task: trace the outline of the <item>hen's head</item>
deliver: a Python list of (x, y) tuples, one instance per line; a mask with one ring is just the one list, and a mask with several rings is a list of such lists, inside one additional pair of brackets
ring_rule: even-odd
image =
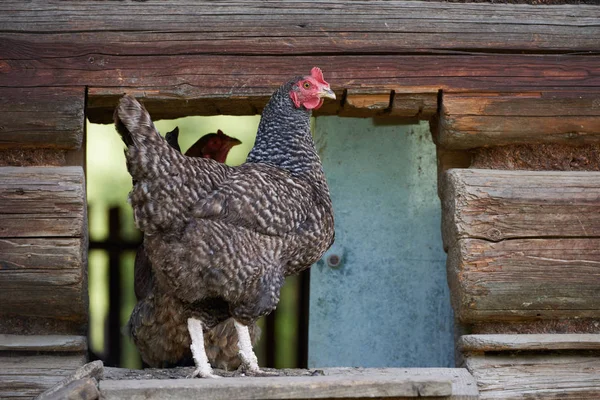
[(196, 143), (187, 150), (185, 154), (187, 156), (194, 157), (211, 158), (224, 164), (228, 153), (231, 148), (242, 143), (237, 139), (229, 136), (225, 134), (219, 129), (216, 134), (214, 133), (208, 134), (199, 139)]
[(322, 72), (319, 67), (313, 67), (310, 74), (299, 79), (293, 84), (290, 92), (290, 96), (296, 108), (304, 107), (308, 110), (318, 109), (323, 104), (324, 98), (328, 98), (335, 99), (336, 97), (334, 93), (330, 88), (329, 84), (324, 80)]

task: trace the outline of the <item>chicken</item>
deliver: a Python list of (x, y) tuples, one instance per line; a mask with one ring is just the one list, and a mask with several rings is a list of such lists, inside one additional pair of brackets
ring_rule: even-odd
[[(152, 367), (186, 366), (192, 365), (193, 361), (189, 347), (184, 347), (185, 352), (182, 354), (177, 346), (169, 346), (177, 351), (170, 354), (160, 351), (155, 351), (155, 347), (146, 345), (146, 341), (154, 339), (145, 335), (152, 332), (146, 327), (155, 324), (155, 311), (151, 302), (153, 280), (152, 267), (142, 244), (137, 250), (134, 271), (134, 286), (136, 297), (138, 302), (132, 313), (127, 329), (139, 350), (143, 361)], [(213, 367), (229, 370), (234, 370), (241, 364), (238, 356), (237, 335), (233, 323), (230, 319), (219, 324), (205, 335), (205, 346), (208, 358)], [(241, 144), (240, 140), (230, 137), (218, 129), (218, 133), (210, 133), (203, 136), (184, 153), (189, 156), (215, 159), (220, 162), (224, 162), (230, 149), (236, 145)], [(166, 133), (165, 138), (169, 145), (180, 152), (178, 140), (179, 130), (177, 126), (173, 131)], [(260, 336), (260, 328), (254, 324), (250, 328), (251, 341), (254, 345)]]
[(127, 147), (126, 156), (128, 169), (135, 183), (129, 197), (136, 224), (143, 232), (147, 255), (153, 267), (153, 297), (148, 302), (155, 309), (156, 323), (149, 328), (154, 339), (146, 344), (171, 352), (170, 346), (190, 347), (196, 367), (193, 376), (214, 377), (204, 346), (204, 333), (231, 317), (238, 335), (239, 353), (244, 371), (251, 374), (261, 373), (253, 351), (248, 328), (259, 318), (275, 309), (285, 277), (309, 268), (331, 245), (334, 239), (333, 211), (327, 183), (310, 131), (311, 111), (321, 106), (325, 98), (336, 98), (319, 69), (315, 67), (308, 76), (292, 78), (275, 92), (263, 111), (254, 147), (243, 166), (231, 167), (210, 159), (186, 157), (168, 145), (156, 130), (145, 108), (131, 96), (123, 96), (115, 112), (115, 125)]
[[(231, 148), (242, 143), (237, 139), (224, 134), (220, 129), (215, 133), (210, 133), (203, 136), (188, 149), (184, 155), (192, 157), (210, 158), (220, 162), (224, 163)], [(165, 134), (165, 138), (170, 145), (177, 150), (181, 151), (178, 142), (178, 137), (179, 131), (177, 127), (172, 131)]]

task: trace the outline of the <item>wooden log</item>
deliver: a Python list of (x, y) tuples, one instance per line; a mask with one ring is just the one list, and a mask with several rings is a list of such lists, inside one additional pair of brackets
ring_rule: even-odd
[(82, 322), (87, 320), (87, 284), (85, 266), (85, 255), (87, 244), (84, 239), (76, 238), (50, 239), (32, 239), (28, 238), (18, 239), (0, 238), (0, 304), (0, 315), (11, 315), (65, 319)]
[(87, 351), (87, 339), (85, 336), (63, 335), (22, 335), (0, 334), (0, 351), (33, 351), (38, 352), (42, 351), (47, 352), (83, 352)]
[(0, 51), (8, 60), (77, 54), (90, 59), (90, 66), (100, 68), (102, 61), (96, 55), (116, 53), (118, 48), (127, 49), (126, 53), (163, 56), (167, 50), (175, 55), (188, 55), (191, 48), (198, 54), (215, 53), (245, 54), (312, 55), (320, 53), (360, 54), (371, 53), (438, 53), (442, 51), (474, 51), (497, 50), (519, 52), (536, 51), (561, 52), (582, 52), (598, 50), (597, 38), (600, 34), (597, 24), (600, 13), (596, 7), (585, 5), (564, 5), (560, 7), (537, 7), (528, 5), (490, 4), (439, 4), (428, 2), (396, 1), (376, 1), (364, 3), (345, 1), (290, 3), (261, 3), (219, 2), (184, 0), (174, 1), (168, 5), (158, 1), (148, 1), (143, 4), (131, 3), (118, 8), (102, 2), (63, 1), (59, 10), (41, 1), (24, 4), (17, 0), (10, 0), (0, 4), (0, 25), (6, 37)]
[(354, 90), (348, 90), (346, 94), (344, 103), (340, 112), (340, 116), (363, 117), (372, 117), (384, 114), (385, 112), (389, 113), (391, 106), (392, 92), (388, 90), (372, 90), (368, 91)]
[(0, 88), (0, 148), (27, 148), (78, 149), (82, 145), (85, 120), (84, 114), (85, 94), (85, 87), (59, 88), (42, 87), (32, 88)]
[[(85, 189), (83, 168), (79, 167), (0, 167), (0, 238), (47, 237), (83, 237), (85, 233), (84, 223), (86, 206), (85, 201)], [(12, 245), (13, 249), (19, 249), (18, 245)]]
[(36, 398), (36, 400), (62, 400), (66, 399), (89, 400), (96, 400), (100, 398), (100, 394), (97, 387), (97, 381), (92, 378), (81, 378), (83, 379), (74, 380), (66, 384), (49, 395), (44, 395), (44, 393)]
[(548, 354), (529, 354), (519, 355), (509, 354), (491, 355), (487, 354), (483, 356), (467, 357), (465, 366), (476, 379), (481, 399), (523, 399), (528, 398), (565, 400), (576, 399), (580, 400), (587, 399), (591, 400), (600, 398), (600, 356), (596, 355)]
[(475, 94), (444, 94), (442, 104), (439, 128), (434, 139), (441, 146), (451, 149), (463, 149), (514, 144), (569, 142), (567, 143), (600, 143), (600, 91), (567, 92), (542, 92), (501, 94), (497, 93)]
[(134, 397), (142, 392), (150, 399), (194, 398), (201, 392), (204, 399), (230, 398), (243, 399), (337, 399), (360, 398), (403, 398), (452, 396), (452, 379), (448, 375), (440, 374), (419, 375), (414, 373), (392, 374), (373, 371), (367, 374), (345, 376), (341, 374), (318, 376), (281, 377), (269, 379), (256, 378), (252, 379), (227, 378), (208, 380), (179, 379), (175, 380), (105, 380), (100, 382), (100, 389), (103, 400), (122, 399)]
[(87, 320), (87, 292), (86, 269), (87, 236), (85, 232), (86, 216), (84, 175), (81, 167), (58, 167), (54, 168), (30, 167), (2, 167), (0, 171), (0, 274), (0, 315), (7, 316), (54, 318), (82, 324)]
[(422, 92), (425, 88), (417, 88), (413, 89), (414, 92), (407, 92), (408, 88), (404, 88), (403, 92), (399, 91), (394, 92), (391, 108), (389, 115), (396, 117), (402, 117), (415, 118), (419, 120), (429, 120), (437, 113), (438, 105), (438, 90), (432, 90), (428, 92)]
[(505, 240), (497, 243), (476, 239), (461, 239), (450, 247), (447, 264), (449, 283), (455, 316), (463, 323), (473, 323), (491, 321), (505, 321), (566, 318), (600, 318), (600, 298), (597, 294), (600, 289), (600, 238), (586, 239), (521, 239)]
[(482, 335), (464, 335), (460, 337), (458, 344), (460, 351), (471, 353), (498, 352), (533, 351), (537, 352), (565, 350), (600, 350), (600, 334), (518, 334), (514, 335), (506, 334), (484, 334)]
[(78, 399), (95, 398), (99, 397), (99, 393), (97, 389), (97, 381), (104, 378), (104, 369), (102, 361), (96, 360), (80, 367), (73, 373), (39, 395), (35, 400), (42, 400), (61, 399), (66, 397), (71, 392), (80, 393), (82, 394), (74, 397)]
[(445, 249), (452, 246), (461, 238), (478, 238), (492, 241), (519, 238), (582, 237), (600, 237), (600, 172), (508, 171), (469, 169), (454, 169), (446, 172), (442, 182), (443, 213), (442, 228)]
[[(334, 89), (381, 90), (395, 90), (402, 87), (433, 87), (449, 91), (482, 90), (515, 91), (529, 86), (541, 90), (550, 86), (568, 88), (575, 86), (600, 87), (600, 63), (595, 56), (565, 56), (560, 58), (545, 56), (501, 55), (435, 56), (435, 63), (427, 56), (400, 56), (392, 55), (362, 56), (276, 57), (262, 56), (249, 58), (226, 56), (178, 56), (175, 62), (169, 58), (156, 58), (109, 56), (106, 62), (120, 70), (117, 87), (113, 70), (99, 70), (92, 75), (86, 71), (85, 60), (78, 58), (64, 59), (65, 68), (59, 76), (51, 69), (42, 76), (36, 77), (38, 69), (44, 68), (43, 61), (18, 61), (24, 65), (15, 65), (13, 74), (18, 75), (21, 69), (28, 69), (34, 72), (26, 77), (13, 76), (11, 80), (24, 85), (66, 85), (84, 81), (89, 85), (88, 116), (92, 122), (110, 123), (115, 105), (124, 92), (150, 100), (149, 111), (164, 114), (159, 118), (174, 117), (157, 107), (166, 100), (179, 107), (188, 108), (187, 102), (194, 101), (203, 104), (217, 97), (227, 98), (231, 96), (269, 97), (280, 84), (317, 64), (323, 68), (326, 78)], [(264, 72), (242, 75), (235, 71), (244, 70), (253, 64), (256, 70)], [(353, 67), (362, 63), (374, 67), (366, 71)], [(209, 115), (203, 106), (199, 106), (198, 114)], [(561, 74), (556, 76), (555, 70), (560, 70)], [(325, 106), (336, 102), (326, 101)], [(0, 75), (0, 86), (4, 83)], [(156, 109), (151, 105), (157, 103)]]
[(31, 398), (51, 387), (73, 373), (78, 368), (85, 363), (85, 355), (81, 354), (70, 355), (66, 354), (51, 355), (22, 352), (16, 353), (0, 352), (0, 398), (4, 399), (9, 398)]

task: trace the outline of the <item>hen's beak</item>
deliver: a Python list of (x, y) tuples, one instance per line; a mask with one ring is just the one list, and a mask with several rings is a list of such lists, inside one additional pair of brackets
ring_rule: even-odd
[(323, 87), (318, 93), (320, 98), (325, 98), (336, 99), (336, 95), (335, 94), (331, 89), (327, 87)]

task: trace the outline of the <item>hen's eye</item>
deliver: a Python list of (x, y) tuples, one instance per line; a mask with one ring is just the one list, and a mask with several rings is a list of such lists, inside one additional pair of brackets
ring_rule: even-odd
[(309, 89), (311, 85), (310, 84), (309, 82), (305, 82), (303, 85), (303, 86), (305, 89)]

